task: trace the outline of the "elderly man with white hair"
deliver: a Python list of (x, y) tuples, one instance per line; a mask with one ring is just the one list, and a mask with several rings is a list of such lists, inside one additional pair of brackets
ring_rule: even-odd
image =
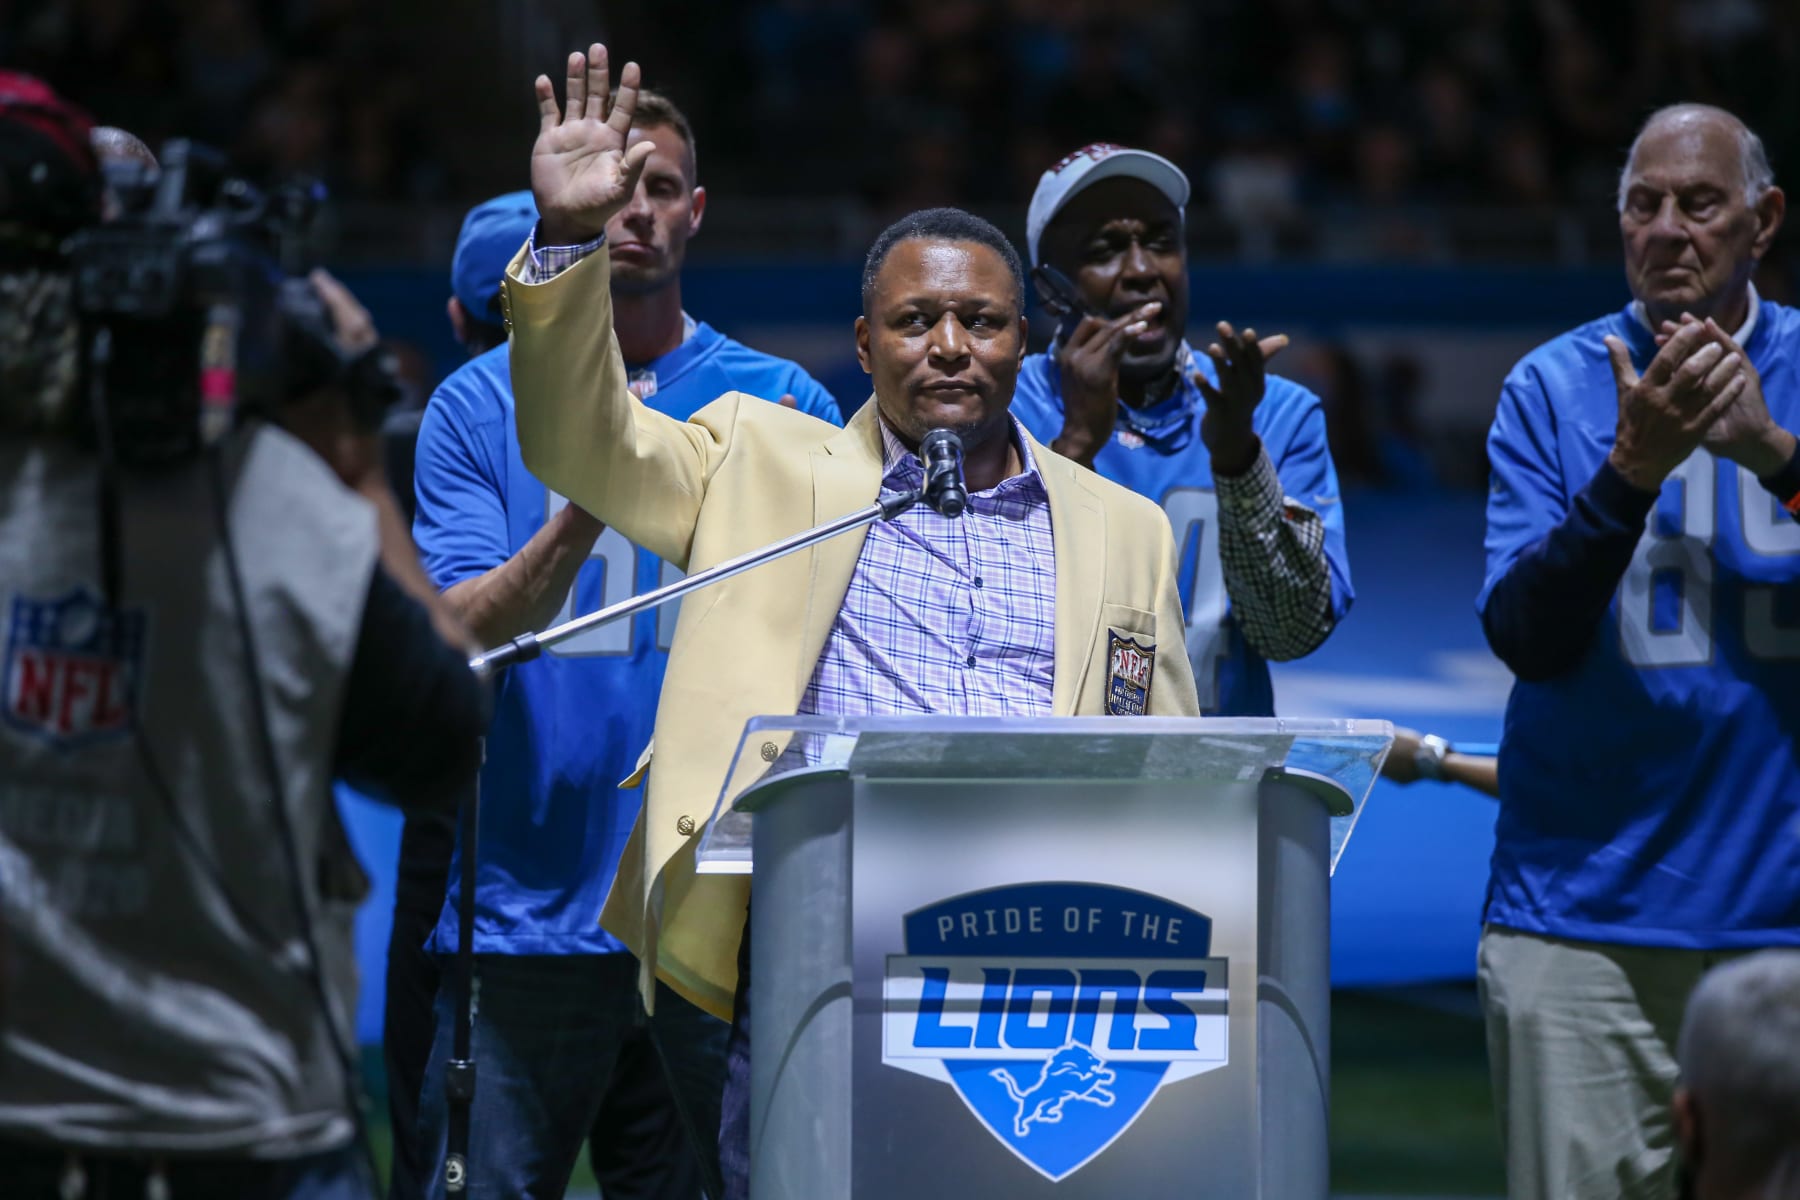
[(1680, 1200), (1789, 1200), (1800, 1195), (1800, 950), (1769, 950), (1733, 961), (1707, 973), (1690, 999), (1678, 1042), (1682, 1084), (1675, 1094), (1672, 1113), (1680, 1151)]
[(1668, 1116), (1677, 1078), (1675, 1044), (1686, 997), (1709, 966), (1745, 951), (1800, 942), (1800, 506), (1800, 358), (1800, 312), (1759, 297), (1751, 280), (1786, 211), (1759, 139), (1735, 117), (1716, 108), (1685, 104), (1653, 113), (1631, 148), (1620, 183), (1620, 227), (1632, 304), (1532, 351), (1506, 379), (1489, 440), (1488, 572), (1477, 606), (1491, 647), (1517, 674), (1499, 755), (1500, 808), (1478, 972), (1513, 1197), (1663, 1199), (1673, 1194), (1675, 1140)]

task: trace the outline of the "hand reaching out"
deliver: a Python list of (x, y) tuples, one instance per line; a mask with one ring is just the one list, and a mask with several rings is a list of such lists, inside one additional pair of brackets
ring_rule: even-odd
[(307, 278), (326, 309), (333, 334), (341, 352), (348, 358), (364, 352), (378, 343), (379, 337), (369, 312), (345, 286), (323, 268), (311, 270)]
[[(346, 485), (366, 494), (387, 489), (379, 431), (358, 426), (342, 387), (329, 386), (288, 403), (278, 411), (278, 423), (320, 455)], [(369, 312), (344, 285), (323, 269), (312, 270), (307, 279), (325, 308), (338, 349), (348, 359), (377, 345), (379, 337)]]
[(1420, 778), (1417, 762), (1417, 755), (1422, 743), (1422, 735), (1416, 730), (1395, 726), (1393, 743), (1381, 769), (1381, 775), (1400, 783), (1412, 783)]
[(621, 72), (617, 94), (611, 95), (606, 47), (595, 42), (586, 54), (572, 53), (567, 61), (566, 107), (559, 107), (551, 80), (542, 74), (534, 81), (541, 126), (531, 157), (531, 182), (546, 244), (574, 245), (600, 237), (609, 218), (629, 202), (653, 146), (646, 140), (626, 149), (637, 100), (640, 73), (636, 63), (627, 63)]
[(1259, 444), (1252, 427), (1253, 414), (1265, 394), (1265, 364), (1288, 345), (1288, 337), (1280, 334), (1259, 339), (1252, 328), (1237, 334), (1229, 323), (1221, 321), (1216, 326), (1220, 341), (1207, 346), (1206, 354), (1213, 360), (1219, 381), (1216, 387), (1196, 371), (1192, 379), (1207, 401), (1207, 410), (1202, 419), (1201, 436), (1212, 455), (1214, 474), (1240, 475), (1254, 464)]

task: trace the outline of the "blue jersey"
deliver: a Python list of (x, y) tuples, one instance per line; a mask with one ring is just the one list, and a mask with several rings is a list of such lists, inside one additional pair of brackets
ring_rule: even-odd
[[(1749, 472), (1700, 449), (1669, 477), (1607, 613), (1575, 669), (1543, 682), (1516, 682), (1507, 708), (1499, 766), (1502, 795), (1486, 920), (1539, 934), (1602, 942), (1705, 949), (1800, 943), (1800, 531)], [(1486, 576), (1479, 608), (1519, 556), (1564, 519), (1574, 496), (1594, 477), (1614, 441), (1618, 402), (1603, 336), (1624, 338), (1641, 373), (1656, 351), (1649, 333), (1627, 310), (1562, 335), (1524, 358), (1506, 380), (1491, 434)], [(1800, 312), (1764, 301), (1745, 352), (1760, 371), (1770, 413), (1785, 429), (1800, 429)]]
[[(1218, 508), (1208, 452), (1198, 433), (1206, 401), (1184, 374), (1174, 395), (1157, 405), (1131, 413), (1093, 460), (1097, 473), (1158, 502), (1169, 517), (1179, 552), (1181, 597), (1186, 620), (1186, 639), (1203, 715), (1273, 716), (1274, 702), (1267, 662), (1248, 644), (1231, 613), (1219, 555)], [(1324, 417), (1319, 397), (1290, 381), (1270, 375), (1252, 422), (1288, 496), (1320, 513), (1325, 529), (1325, 550), (1331, 571), (1333, 620), (1342, 618), (1353, 601), (1337, 477), (1328, 452)], [(1050, 354), (1026, 358), (1011, 409), (1036, 439), (1048, 444), (1061, 433), (1064, 416), (1058, 365)], [(1216, 382), (1215, 367), (1205, 355), (1190, 356), (1209, 382)]]
[[(618, 789), (649, 739), (678, 606), (669, 606), (587, 632), (547, 650), (540, 659), (507, 670), (499, 682), (481, 777), (476, 951), (518, 954), (607, 953), (624, 947), (596, 922), (642, 800), (639, 789)], [(420, 430), (415, 474), (418, 508), (414, 532), (427, 571), (440, 589), (480, 575), (511, 558), (566, 502), (528, 473), (518, 451), (507, 347), (501, 346), (460, 367), (433, 394)], [(792, 393), (801, 409), (836, 424), (841, 420), (836, 402), (797, 365), (750, 350), (701, 323), (680, 347), (630, 373), (651, 407), (682, 420), (727, 391), (738, 390), (773, 400)], [(555, 619), (560, 622), (678, 578), (680, 573), (609, 528), (599, 538)], [(449, 952), (456, 944), (460, 875), (455, 869), (432, 946)]]

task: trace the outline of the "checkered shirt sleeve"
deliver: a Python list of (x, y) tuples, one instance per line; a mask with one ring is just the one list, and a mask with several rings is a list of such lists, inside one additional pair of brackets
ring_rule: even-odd
[(1317, 512), (1284, 495), (1281, 483), (1265, 449), (1249, 471), (1238, 477), (1215, 476), (1219, 511), (1219, 550), (1225, 584), (1234, 615), (1248, 643), (1267, 659), (1279, 662), (1303, 657), (1322, 644), (1335, 624), (1331, 606), (1331, 576), (1324, 548), (1325, 527)]
[(604, 234), (588, 242), (573, 246), (548, 246), (540, 249), (536, 243), (536, 231), (534, 227), (527, 244), (528, 255), (521, 272), (521, 282), (528, 284), (547, 282), (592, 254), (604, 244)]

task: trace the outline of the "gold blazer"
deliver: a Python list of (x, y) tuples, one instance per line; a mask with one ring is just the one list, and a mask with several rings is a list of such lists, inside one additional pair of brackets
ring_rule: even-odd
[[(631, 394), (612, 326), (608, 255), (598, 252), (543, 284), (521, 281), (522, 252), (510, 265), (504, 287), (518, 436), (525, 464), (544, 483), (639, 545), (689, 573), (869, 505), (877, 497), (884, 463), (876, 406), (868, 402), (844, 429), (741, 393), (724, 394), (683, 423), (651, 410)], [(695, 875), (694, 850), (748, 718), (795, 713), (844, 597), (863, 542), (854, 532), (694, 593), (682, 605), (659, 702), (646, 798), (600, 920), (640, 957), (647, 1002), (657, 977), (706, 1010), (729, 1020), (750, 881), (744, 876)], [(1155, 648), (1147, 709), (1155, 715), (1197, 715), (1197, 697), (1184, 645), (1175, 549), (1168, 520), (1155, 504), (1032, 442), (1031, 447), (1050, 498), (1055, 556), (1054, 715), (1105, 714), (1112, 630)]]

